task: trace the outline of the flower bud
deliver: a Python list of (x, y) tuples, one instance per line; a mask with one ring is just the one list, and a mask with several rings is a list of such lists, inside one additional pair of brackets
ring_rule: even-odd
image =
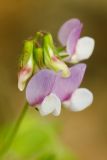
[(34, 47), (33, 54), (34, 52), (34, 60), (36, 64), (40, 69), (44, 66), (43, 59), (43, 49), (42, 48), (38, 48)]
[(65, 63), (58, 58), (56, 49), (55, 48), (53, 42), (53, 41), (52, 37), (49, 33), (45, 35), (44, 38), (43, 46), (44, 54), (44, 62), (47, 67), (51, 69), (52, 69), (57, 72), (62, 71), (62, 76), (67, 77), (71, 74), (70, 73), (69, 69)]
[(27, 81), (30, 77), (32, 75), (33, 69), (33, 62), (34, 64), (33, 59), (33, 42), (32, 40), (28, 40), (24, 42), (23, 51), (21, 55), (19, 64), (20, 70), (18, 74), (18, 87), (20, 91), (23, 91), (25, 87)]

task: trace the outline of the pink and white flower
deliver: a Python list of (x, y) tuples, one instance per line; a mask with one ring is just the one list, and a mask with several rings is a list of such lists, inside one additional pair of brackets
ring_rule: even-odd
[(79, 21), (81, 20), (75, 19), (71, 19), (67, 21), (61, 26), (61, 27), (58, 33), (58, 38), (61, 44), (66, 47), (66, 51), (69, 56), (68, 61), (73, 63), (77, 63), (83, 60), (87, 59), (92, 55), (95, 43), (94, 39), (90, 37), (87, 36), (80, 38), (80, 34), (82, 30), (83, 26), (83, 24)]
[[(90, 105), (92, 101), (92, 97), (87, 98), (88, 97), (88, 93), (90, 94), (89, 90), (86, 96), (87, 99), (84, 101), (84, 95), (86, 92), (82, 91), (80, 94), (80, 90), (78, 93), (78, 89), (82, 81), (86, 69), (86, 65), (81, 63), (74, 66), (69, 69), (71, 74), (70, 76), (66, 78), (62, 77), (60, 71), (59, 73), (55, 73), (54, 71), (46, 69), (40, 71), (32, 77), (27, 86), (26, 91), (26, 96), (27, 100), (31, 106), (37, 106), (39, 111), (41, 115), (47, 115), (51, 113), (56, 116), (57, 116), (60, 114), (61, 110), (61, 106), (64, 102), (69, 101), (72, 103), (68, 106), (73, 110), (80, 110), (80, 108), (81, 107), (84, 108), (84, 109), (88, 106), (86, 105)], [(80, 102), (78, 100), (80, 95)], [(81, 101), (83, 102), (82, 106), (81, 106)], [(79, 103), (80, 103), (80, 105), (78, 108), (79, 104), (76, 103)], [(76, 102), (76, 98), (77, 98), (77, 102)], [(86, 102), (86, 101), (90, 101), (88, 102)]]
[[(23, 90), (25, 86), (25, 82), (30, 78), (27, 85), (26, 90), (26, 98), (28, 102), (32, 107), (37, 107), (41, 115), (45, 115), (52, 114), (56, 116), (60, 115), (61, 109), (62, 104), (71, 110), (77, 112), (77, 111), (81, 111), (91, 105), (93, 101), (93, 95), (90, 90), (89, 90), (85, 88), (79, 88), (83, 79), (85, 72), (86, 68), (86, 64), (82, 63), (74, 65), (75, 66), (70, 67), (64, 62), (76, 63), (89, 58), (92, 54), (94, 47), (95, 43), (93, 38), (89, 37), (84, 37), (80, 38), (80, 34), (83, 27), (83, 24), (77, 19), (71, 19), (64, 23), (60, 29), (58, 33), (58, 38), (64, 49), (63, 51), (68, 55), (66, 59), (62, 61), (61, 54), (61, 53), (56, 54), (53, 52), (57, 50), (58, 49), (54, 47), (54, 44), (52, 38), (50, 34), (46, 34), (42, 35), (43, 41), (43, 46), (40, 46), (42, 56), (40, 56), (44, 58), (42, 60), (44, 63), (44, 69), (42, 68), (32, 75), (33, 68), (35, 67), (34, 64), (36, 65), (38, 64), (33, 63), (34, 51), (34, 46), (27, 47), (29, 54), (30, 55), (25, 64), (24, 67), (26, 67), (24, 71), (22, 67), (22, 69), (19, 75), (19, 81), (18, 86), (20, 90)], [(31, 70), (26, 70), (26, 68), (31, 68)], [(25, 59), (26, 61), (26, 57), (25, 55)], [(39, 56), (39, 51), (38, 54)]]

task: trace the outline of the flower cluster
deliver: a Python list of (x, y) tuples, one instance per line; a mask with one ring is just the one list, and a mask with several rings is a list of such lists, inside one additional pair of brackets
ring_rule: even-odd
[[(56, 47), (53, 41), (51, 34), (47, 32), (37, 32), (34, 37), (24, 42), (23, 51), (21, 55), (20, 60), (19, 66), (20, 68), (18, 76), (18, 87), (22, 92), (26, 85), (26, 98), (28, 102), (31, 106), (37, 107), (41, 115), (47, 115), (51, 113), (56, 116), (60, 115), (61, 109), (62, 104), (67, 107), (73, 111), (80, 111), (91, 105), (93, 100), (93, 95), (88, 89), (84, 88), (79, 88), (84, 76), (86, 68), (86, 64), (79, 62), (89, 58), (93, 51), (95, 43), (93, 38), (89, 37), (84, 37), (80, 38), (80, 34), (83, 27), (83, 24), (77, 19), (70, 19), (62, 25), (58, 33), (58, 37), (61, 47)], [(76, 64), (72, 66), (72, 64)]]

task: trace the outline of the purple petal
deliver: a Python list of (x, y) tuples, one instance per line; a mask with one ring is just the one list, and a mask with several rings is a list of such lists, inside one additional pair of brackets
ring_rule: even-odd
[(66, 47), (67, 47), (66, 50), (67, 48), (67, 53), (71, 55), (74, 53), (75, 53), (76, 44), (80, 36), (80, 35), (82, 28), (82, 24), (78, 26), (73, 29), (70, 33), (67, 40)]
[(69, 35), (74, 28), (81, 26), (81, 24), (79, 20), (77, 19), (71, 19), (67, 21), (61, 26), (61, 27), (58, 33), (58, 38), (61, 44), (64, 46), (66, 45)]
[(83, 63), (79, 64), (78, 64), (70, 68), (71, 76), (67, 78), (64, 78), (60, 76), (60, 75), (56, 77), (55, 83), (53, 89), (52, 88), (52, 93), (56, 94), (60, 99), (62, 101), (66, 100), (70, 98), (73, 91), (77, 89), (80, 85), (82, 81), (86, 68), (86, 64), (81, 64)]
[(34, 105), (41, 103), (45, 97), (49, 94), (50, 94), (51, 91), (55, 81), (56, 76), (55, 72), (52, 71), (47, 69), (45, 69), (40, 71), (32, 77), (27, 86), (26, 91), (26, 96), (27, 100), (29, 103), (29, 104), (33, 106)]

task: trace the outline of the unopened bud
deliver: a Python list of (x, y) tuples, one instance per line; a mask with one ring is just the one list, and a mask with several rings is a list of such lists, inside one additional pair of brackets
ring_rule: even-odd
[(33, 69), (33, 42), (32, 40), (29, 40), (25, 41), (23, 48), (23, 50), (22, 54), (20, 58), (20, 65), (19, 63), (20, 70), (18, 74), (18, 87), (20, 91), (23, 91), (25, 87), (27, 81), (30, 77), (32, 75)]
[(48, 68), (52, 69), (57, 72), (62, 71), (62, 76), (67, 77), (71, 74), (70, 73), (69, 69), (66, 64), (57, 57), (56, 49), (55, 48), (53, 43), (52, 36), (49, 34), (48, 34), (44, 36), (44, 47), (43, 45), (44, 53), (44, 60), (45, 64)]
[(44, 66), (43, 59), (43, 49), (42, 48), (38, 48), (34, 47), (34, 52), (33, 50), (34, 54), (34, 59), (36, 64), (40, 69)]

